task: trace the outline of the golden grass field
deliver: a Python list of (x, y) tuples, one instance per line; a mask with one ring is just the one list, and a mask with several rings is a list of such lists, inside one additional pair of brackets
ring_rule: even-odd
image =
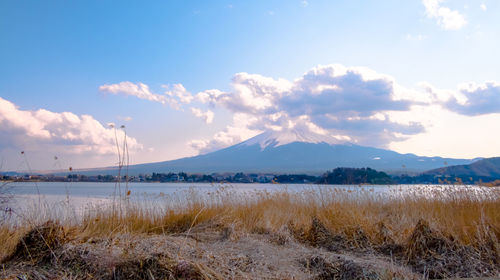
[(87, 211), (80, 220), (56, 219), (49, 221), (28, 219), (21, 225), (14, 226), (7, 224), (0, 226), (0, 255), (3, 279), (283, 279), (417, 279), (458, 277), (500, 277), (500, 188), (485, 188), (482, 193), (458, 186), (424, 195), (417, 190), (397, 197), (389, 197), (366, 190), (360, 191), (321, 188), (298, 192), (283, 191), (254, 193), (250, 198), (223, 188), (216, 189), (209, 197), (194, 193), (184, 204), (166, 210), (159, 205), (131, 202), (126, 198), (108, 207)]

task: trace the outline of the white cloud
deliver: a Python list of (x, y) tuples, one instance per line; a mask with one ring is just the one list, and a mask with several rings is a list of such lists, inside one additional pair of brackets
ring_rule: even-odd
[(208, 110), (205, 112), (198, 108), (192, 107), (191, 110), (192, 114), (197, 117), (200, 118), (201, 118), (208, 124), (212, 123), (214, 118), (214, 114), (212, 111)]
[(236, 144), (240, 142), (256, 135), (261, 131), (248, 128), (248, 124), (254, 123), (257, 121), (256, 118), (244, 113), (237, 113), (233, 115), (232, 124), (228, 126), (222, 131), (218, 132), (210, 139), (199, 139), (193, 140), (188, 143), (189, 145), (200, 153), (206, 153), (210, 152), (226, 147)]
[(174, 88), (175, 91), (169, 92), (172, 95), (164, 95), (156, 94), (151, 92), (148, 85), (140, 82), (136, 84), (128, 81), (124, 81), (117, 84), (106, 84), (99, 87), (99, 91), (106, 92), (117, 95), (119, 94), (138, 97), (137, 98), (151, 101), (169, 105), (173, 108), (179, 109), (179, 102), (175, 99), (169, 96), (177, 96), (177, 94), (182, 96), (182, 93), (179, 93), (180, 89)]
[(403, 88), (396, 85), (393, 78), (362, 67), (345, 67), (341, 65), (328, 65), (315, 67), (293, 82), (283, 79), (274, 79), (260, 75), (244, 73), (237, 73), (232, 80), (233, 91), (228, 92), (214, 91), (198, 93), (196, 98), (206, 103), (225, 108), (234, 113), (233, 123), (224, 130), (216, 134), (212, 140), (197, 140), (191, 143), (193, 148), (199, 148), (204, 152), (236, 143), (245, 139), (241, 137), (242, 131), (234, 132), (239, 129), (245, 131), (247, 135), (253, 135), (266, 130), (297, 129), (296, 128), (318, 134), (329, 134), (341, 139), (348, 139), (356, 143), (384, 146), (392, 141), (405, 139), (409, 135), (423, 131), (423, 127), (417, 122), (400, 122), (385, 116), (391, 111), (407, 111), (412, 104), (422, 103), (412, 99), (411, 93), (399, 93)]
[(467, 23), (464, 16), (459, 12), (455, 10), (451, 10), (450, 8), (440, 5), (444, 0), (422, 0), (426, 10), (427, 17), (436, 19), (439, 25), (442, 28), (446, 30), (456, 30), (460, 29), (466, 25)]
[[(229, 102), (235, 101), (228, 97), (229, 94), (216, 89), (208, 90), (200, 92), (195, 95), (191, 94), (182, 84), (162, 85), (166, 90), (163, 95), (153, 93), (146, 84), (140, 82), (136, 84), (126, 81), (115, 84), (107, 84), (99, 87), (100, 91), (116, 94), (126, 95), (163, 104), (170, 104), (173, 109), (182, 110), (181, 105), (196, 102), (203, 104), (206, 104), (213, 107), (217, 103), (223, 103), (225, 100)], [(210, 110), (203, 111), (202, 109), (195, 107), (189, 107), (190, 110), (193, 115), (204, 120), (208, 124), (212, 123), (214, 118), (214, 112)], [(254, 102), (249, 95), (245, 101), (246, 106)], [(129, 120), (120, 117), (119, 120)]]
[(138, 98), (147, 100), (157, 102), (164, 104), (171, 103), (168, 97), (157, 94), (151, 92), (148, 85), (139, 82), (139, 83), (135, 84), (129, 81), (125, 81), (117, 84), (106, 84), (99, 87), (99, 91), (115, 94), (121, 94), (125, 95), (134, 96)]
[(302, 0), (301, 3), (303, 7), (307, 7), (309, 5), (308, 1), (304, 0)]
[(457, 95), (453, 96), (445, 105), (447, 108), (460, 114), (473, 116), (496, 113), (500, 113), (500, 83), (494, 82), (493, 81), (480, 84), (470, 83), (459, 85)]
[(293, 81), (274, 79), (260, 75), (244, 73), (237, 73), (232, 81), (232, 90), (228, 92), (213, 90), (198, 93), (195, 98), (201, 102), (227, 109), (234, 114), (232, 123), (209, 139), (195, 140), (190, 143), (193, 148), (205, 152), (232, 145), (266, 130), (280, 131), (298, 129), (317, 134), (328, 134), (336, 138), (368, 146), (388, 147), (426, 133), (426, 129), (434, 127), (434, 121), (430, 116), (452, 111), (463, 116), (476, 116), (488, 114), (500, 113), (500, 84), (493, 82), (478, 84), (471, 83), (459, 86), (457, 90), (438, 89), (428, 83), (420, 83), (416, 89), (408, 89), (397, 84), (394, 78), (363, 67), (345, 67), (341, 65), (317, 66)]
[(194, 98), (185, 88), (182, 84), (174, 84), (173, 86), (163, 85), (162, 87), (166, 88), (167, 90), (165, 93), (165, 95), (175, 98), (176, 98), (181, 102), (187, 104), (191, 103), (192, 102)]
[[(0, 147), (4, 148), (8, 147), (13, 148), (36, 150), (39, 145), (47, 146), (64, 153), (99, 155), (114, 154), (116, 149), (115, 142), (115, 131), (111, 128), (104, 127), (102, 124), (89, 115), (83, 115), (79, 116), (69, 112), (56, 113), (44, 109), (40, 109), (35, 111), (21, 110), (13, 103), (0, 97), (0, 129), (2, 132), (2, 138), (0, 141)], [(142, 145), (137, 142), (137, 140), (131, 137), (127, 137), (128, 148), (132, 151), (142, 149)], [(119, 139), (124, 139), (123, 132), (117, 131)]]
[(487, 7), (483, 2), (480, 6), (481, 10), (486, 11), (487, 9)]
[[(100, 91), (116, 94), (127, 95), (163, 104), (170, 104), (173, 109), (182, 110), (181, 104), (190, 104), (194, 102), (204, 103), (213, 106), (216, 102), (221, 102), (221, 98), (225, 97), (226, 93), (216, 90), (207, 90), (194, 95), (189, 92), (182, 84), (162, 85), (166, 90), (163, 95), (151, 92), (148, 85), (140, 82), (136, 84), (127, 81), (116, 84), (107, 84), (99, 87)], [(200, 108), (192, 107), (190, 109), (191, 113), (197, 117), (201, 118), (208, 124), (212, 123), (214, 118), (214, 113), (210, 110), (203, 111)]]
[(195, 97), (196, 100), (202, 103), (207, 103), (212, 106), (216, 106), (214, 105), (219, 102), (228, 94), (226, 93), (216, 89), (210, 89), (212, 90), (207, 90), (196, 94)]
[(500, 83), (493, 81), (478, 84), (476, 83), (468, 83), (460, 84), (456, 90), (438, 89), (427, 83), (420, 83), (421, 88), (423, 88), (429, 99), (429, 104), (437, 104), (448, 110), (464, 115), (475, 116), (498, 113), (500, 113)]

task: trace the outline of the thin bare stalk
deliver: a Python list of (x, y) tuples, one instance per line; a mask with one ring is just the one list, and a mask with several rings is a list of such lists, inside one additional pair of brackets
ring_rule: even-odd
[[(122, 160), (123, 160), (123, 162), (122, 166), (125, 165), (126, 167), (126, 173), (125, 180), (126, 178), (125, 197), (128, 202), (129, 192), (129, 184), (128, 186), (129, 180), (129, 153), (127, 139), (127, 135), (126, 130), (124, 125), (121, 126), (121, 127), (124, 133), (123, 148), (123, 154), (124, 156)], [(126, 159), (126, 163), (124, 162), (125, 160)]]
[[(28, 159), (27, 159), (25, 151), (21, 151), (21, 156), (22, 154), (25, 163), (28, 169), (29, 173), (29, 174), (33, 174), (32, 170), (29, 163)], [(38, 185), (36, 181), (34, 181), (34, 182), (38, 197), (38, 203), (40, 206), (41, 202), (41, 194)]]

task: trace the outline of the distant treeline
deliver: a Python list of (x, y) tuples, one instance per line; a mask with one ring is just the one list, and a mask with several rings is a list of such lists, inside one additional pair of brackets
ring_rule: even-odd
[(375, 170), (370, 168), (337, 168), (330, 172), (327, 172), (321, 176), (321, 178), (316, 182), (323, 184), (391, 184), (395, 183), (387, 173), (381, 172)]
[(123, 182), (127, 181), (132, 182), (195, 182), (218, 183), (224, 182), (229, 183), (266, 183), (299, 184), (307, 183), (314, 184), (480, 184), (494, 181), (500, 179), (495, 177), (487, 177), (473, 176), (463, 177), (423, 174), (412, 176), (406, 174), (391, 176), (386, 173), (369, 168), (347, 168), (341, 167), (326, 172), (320, 176), (316, 176), (303, 174), (280, 174), (234, 173), (190, 174), (184, 172), (174, 173), (161, 173), (143, 174), (136, 176), (121, 176), (121, 177), (110, 175), (95, 175), (91, 176), (78, 174), (70, 174), (65, 176), (45, 175), (0, 175), (0, 180), (19, 181), (74, 182), (115, 182), (119, 180)]

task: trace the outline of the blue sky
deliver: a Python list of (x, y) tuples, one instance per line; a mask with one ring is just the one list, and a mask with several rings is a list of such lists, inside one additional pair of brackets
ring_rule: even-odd
[[(491, 131), (500, 119), (500, 78), (498, 74), (500, 39), (500, 2), (491, 0), (339, 1), (102, 1), (12, 1), (0, 1), (0, 120), (2, 169), (24, 169), (24, 160), (18, 153), (24, 149), (35, 169), (54, 169), (53, 157), (57, 155), (67, 165), (78, 167), (102, 166), (116, 163), (113, 147), (114, 132), (107, 123), (125, 124), (131, 145), (132, 163), (158, 161), (193, 155), (233, 144), (266, 130), (301, 127), (315, 133), (328, 133), (350, 142), (393, 149), (399, 152), (456, 157), (499, 156), (500, 148), (491, 139), (498, 135)], [(355, 100), (374, 100), (375, 108), (363, 106)], [(394, 111), (396, 100), (407, 104)], [(217, 90), (220, 94), (199, 94), (208, 90)]]

